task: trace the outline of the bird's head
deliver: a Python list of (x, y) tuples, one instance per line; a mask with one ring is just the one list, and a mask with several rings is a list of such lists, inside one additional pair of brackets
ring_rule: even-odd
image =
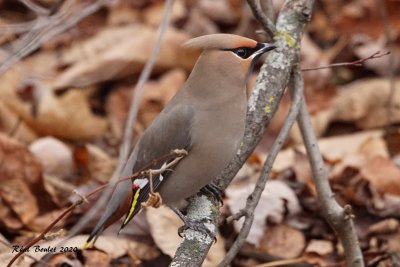
[(230, 71), (236, 72), (240, 72), (246, 76), (257, 58), (265, 52), (275, 49), (277, 47), (272, 43), (261, 43), (245, 37), (231, 34), (211, 34), (194, 38), (188, 41), (184, 45), (186, 48), (203, 50), (202, 55), (216, 71), (220, 68)]

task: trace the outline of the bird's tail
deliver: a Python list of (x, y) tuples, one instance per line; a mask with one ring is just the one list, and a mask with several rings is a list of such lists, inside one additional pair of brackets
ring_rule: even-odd
[(83, 247), (86, 248), (91, 248), (94, 244), (101, 232), (110, 225), (118, 220), (126, 213), (130, 199), (131, 185), (131, 180), (127, 180), (118, 183), (114, 191), (110, 201), (108, 203), (100, 219), (90, 234), (86, 242)]
[(104, 225), (99, 225), (99, 227), (95, 227), (89, 236), (87, 240), (84, 244), (83, 246), (83, 250), (90, 248), (94, 248), (93, 247), (99, 235), (104, 229)]

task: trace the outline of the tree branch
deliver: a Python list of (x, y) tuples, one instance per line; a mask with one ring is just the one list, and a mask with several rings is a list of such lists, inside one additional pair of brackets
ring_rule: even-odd
[(257, 3), (256, 0), (247, 0), (247, 2), (249, 5), (252, 11), (254, 16), (257, 20), (261, 22), (262, 27), (265, 32), (272, 38), (274, 37), (277, 30), (275, 26), (270, 19), (263, 11)]
[[(239, 212), (245, 216), (245, 220), (240, 231), (238, 236), (224, 259), (218, 266), (219, 267), (227, 266), (234, 258), (245, 241), (250, 231), (254, 218), (254, 212), (260, 200), (263, 191), (264, 191), (266, 183), (269, 180), (272, 167), (275, 160), (278, 154), (282, 148), (299, 113), (304, 86), (302, 83), (302, 77), (300, 72), (297, 71), (293, 73), (291, 81), (292, 81), (290, 86), (293, 91), (293, 97), (291, 106), (287, 117), (280, 132), (271, 147), (267, 158), (264, 164), (254, 190), (247, 198), (246, 206)], [(236, 216), (237, 219), (241, 217)]]
[[(226, 188), (254, 149), (261, 139), (267, 125), (276, 111), (289, 80), (290, 74), (294, 64), (298, 62), (298, 56), (300, 44), (300, 40), (306, 24), (309, 21), (314, 0), (286, 0), (277, 20), (277, 30), (275, 38), (277, 49), (269, 53), (257, 78), (257, 83), (253, 91), (249, 101), (246, 128), (241, 148), (229, 165), (216, 180), (218, 185), (222, 188)], [(196, 259), (204, 259), (208, 249), (204, 249), (199, 252), (186, 254), (179, 248), (171, 265), (172, 266), (186, 266), (184, 263), (177, 260), (185, 257), (189, 257), (185, 262), (193, 262), (193, 266), (199, 266), (202, 264)], [(205, 248), (210, 244), (199, 239), (193, 240), (189, 248)], [(217, 205), (209, 202), (207, 208), (214, 210), (218, 210)], [(186, 242), (189, 237), (182, 240), (181, 247), (185, 247)], [(192, 209), (194, 213), (201, 213), (201, 210)], [(187, 216), (193, 216), (190, 211)], [(216, 226), (216, 220), (213, 220), (214, 226)], [(188, 251), (187, 247), (184, 251)]]
[(335, 200), (334, 195), (330, 187), (327, 172), (318, 146), (317, 141), (312, 125), (311, 120), (304, 98), (302, 96), (300, 112), (298, 118), (298, 122), (310, 162), (314, 182), (316, 186), (318, 201), (321, 206), (323, 215), (337, 233), (342, 243), (344, 248), (347, 266), (358, 267), (363, 267), (364, 265), (362, 254), (358, 241), (352, 218), (351, 207), (347, 204), (343, 209)]
[(222, 188), (226, 188), (260, 141), (273, 115), (276, 111), (288, 82), (290, 74), (294, 64), (298, 62), (300, 42), (305, 26), (311, 15), (313, 0), (286, 0), (278, 17), (277, 22), (277, 34), (275, 37), (275, 41), (278, 48), (269, 53), (257, 77), (257, 81), (255, 87), (249, 100), (246, 127), (244, 136), (242, 140), (242, 145), (235, 157), (223, 171), (221, 175), (217, 178), (217, 184)]
[(219, 214), (219, 200), (211, 196), (202, 195), (200, 196), (195, 196), (189, 199), (189, 205), (187, 209), (186, 219), (188, 219), (192, 221), (201, 222), (202, 227), (209, 230), (213, 235), (212, 237), (205, 233), (189, 228), (183, 231), (183, 238), (179, 247), (176, 252), (174, 257), (170, 265), (172, 267), (176, 267), (180, 266), (185, 267), (196, 267), (201, 266), (212, 244), (213, 244), (217, 229)]
[(331, 68), (335, 67), (350, 66), (362, 66), (364, 62), (369, 60), (386, 56), (390, 54), (390, 52), (388, 52), (381, 54), (381, 52), (380, 51), (376, 51), (371, 55), (367, 57), (357, 60), (350, 62), (345, 62), (335, 63), (324, 66), (307, 68), (302, 68), (301, 71), (311, 71), (315, 70)]

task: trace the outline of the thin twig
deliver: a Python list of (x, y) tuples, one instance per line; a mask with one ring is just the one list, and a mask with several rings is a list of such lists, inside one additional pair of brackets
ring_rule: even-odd
[[(11, 267), (14, 262), (30, 248), (38, 242), (44, 239), (47, 233), (50, 232), (59, 221), (70, 214), (74, 209), (82, 204), (87, 203), (88, 199), (100, 192), (111, 185), (109, 182), (103, 185), (98, 187), (86, 195), (82, 195), (76, 191), (72, 192), (80, 197), (80, 198), (65, 209), (65, 211), (49, 224), (39, 235), (29, 242), (23, 246), (24, 250), (19, 251), (8, 264), (7, 267)], [(176, 153), (176, 150), (173, 151), (154, 160), (147, 164), (138, 171), (128, 176), (123, 177), (119, 179), (117, 183), (143, 176), (147, 174), (151, 171), (158, 174), (161, 174), (168, 170), (171, 167), (175, 165), (187, 155), (187, 152), (184, 150), (178, 150), (186, 153)], [(148, 169), (152, 166), (157, 163), (161, 163), (170, 158), (173, 157), (175, 158), (167, 165), (168, 167), (163, 166), (159, 169)]]
[(349, 66), (362, 66), (364, 62), (373, 59), (380, 58), (386, 56), (390, 54), (390, 52), (388, 52), (381, 54), (381, 52), (380, 51), (376, 51), (371, 55), (367, 57), (357, 60), (350, 62), (345, 62), (335, 63), (324, 66), (308, 68), (302, 68), (301, 71), (310, 71), (322, 69), (332, 68), (336, 67)]
[(358, 267), (362, 267), (364, 266), (362, 253), (359, 245), (356, 232), (353, 223), (351, 211), (349, 211), (349, 205), (344, 209), (337, 203), (329, 184), (327, 172), (321, 153), (318, 146), (317, 139), (315, 135), (308, 110), (303, 96), (302, 95), (300, 112), (298, 118), (298, 122), (307, 152), (310, 163), (314, 181), (317, 191), (317, 195), (323, 214), (326, 219), (337, 233), (342, 243), (344, 248), (347, 266)]
[(254, 267), (269, 267), (282, 266), (286, 266), (297, 263), (303, 262), (307, 259), (304, 257), (298, 257), (300, 258), (288, 259), (282, 260), (278, 260), (270, 262), (257, 265), (253, 266)]
[(274, 23), (276, 18), (274, 5), (273, 4), (272, 0), (260, 0), (260, 7), (262, 11), (269, 19), (272, 23)]
[(254, 212), (260, 200), (262, 193), (264, 190), (266, 183), (269, 179), (272, 166), (276, 158), (289, 134), (292, 127), (299, 113), (301, 101), (303, 93), (303, 86), (298, 86), (302, 84), (302, 77), (300, 72), (295, 72), (292, 77), (291, 88), (293, 91), (293, 100), (287, 117), (279, 134), (272, 145), (257, 182), (254, 191), (248, 196), (245, 208), (241, 210), (245, 216), (245, 220), (239, 233), (238, 236), (223, 260), (218, 266), (219, 267), (228, 266), (234, 258), (245, 241), (250, 231), (254, 218)]
[(39, 47), (45, 42), (58, 34), (73, 26), (84, 18), (100, 9), (103, 6), (111, 0), (97, 0), (99, 1), (86, 5), (81, 5), (74, 10), (77, 10), (75, 14), (71, 14), (70, 10), (68, 10), (68, 5), (72, 3), (72, 1), (65, 1), (63, 4), (63, 8), (60, 8), (60, 11), (47, 17), (39, 16), (36, 20), (32, 29), (14, 43), (12, 50), (5, 59), (5, 60), (0, 63), (0, 74), (5, 72), (9, 68), (23, 58), (28, 55)]
[(267, 15), (263, 13), (263, 12), (257, 3), (256, 0), (247, 0), (247, 2), (249, 5), (252, 11), (255, 18), (261, 22), (262, 27), (267, 34), (273, 39), (277, 30), (275, 26), (272, 22), (267, 16)]
[(30, 0), (18, 0), (31, 10), (39, 16), (45, 16), (49, 14), (50, 12), (51, 11), (35, 3)]

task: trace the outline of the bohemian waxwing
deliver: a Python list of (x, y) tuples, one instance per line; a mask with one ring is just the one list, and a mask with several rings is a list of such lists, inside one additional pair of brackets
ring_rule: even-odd
[[(122, 175), (127, 176), (142, 169), (146, 165), (176, 149), (185, 149), (189, 154), (174, 166), (174, 170), (153, 176), (153, 189), (159, 192), (163, 203), (172, 206), (176, 203), (196, 193), (212, 181), (223, 169), (233, 157), (244, 134), (247, 101), (246, 96), (246, 79), (252, 64), (259, 55), (275, 48), (273, 44), (259, 43), (251, 39), (231, 34), (213, 34), (190, 39), (184, 47), (195, 49), (201, 49), (202, 52), (185, 84), (142, 135), (130, 156), (124, 169)], [(86, 247), (92, 246), (99, 234), (108, 226), (127, 214), (121, 228), (125, 226), (141, 209), (141, 203), (146, 202), (149, 196), (150, 187), (148, 177), (139, 177), (132, 181), (128, 180), (118, 183), (108, 204), (100, 219), (87, 240)], [(166, 162), (160, 162), (151, 166), (157, 170)]]

